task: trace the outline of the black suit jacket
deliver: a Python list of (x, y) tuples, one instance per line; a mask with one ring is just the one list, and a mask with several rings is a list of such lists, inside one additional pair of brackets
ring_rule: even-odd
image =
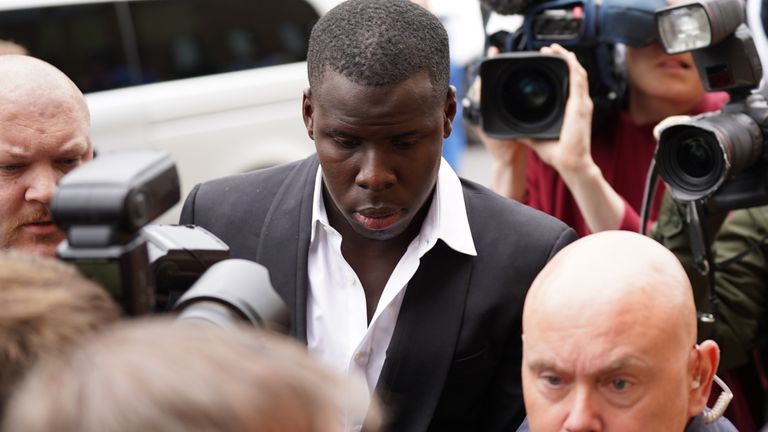
[[(474, 257), (456, 252), (440, 241), (422, 259), (418, 270), (408, 285), (376, 390), (389, 416), (388, 430), (401, 432), (434, 431), (514, 431), (524, 418), (520, 378), (521, 356), (521, 316), (524, 297), (535, 276), (556, 251), (576, 238), (575, 233), (558, 220), (498, 195), (481, 186), (462, 180), (469, 222), (478, 256)], [(291, 314), (293, 336), (306, 343), (307, 267), (313, 192), (318, 160), (314, 155), (304, 160), (260, 171), (219, 179), (196, 186), (187, 198), (182, 212), (181, 223), (203, 226), (228, 244), (234, 257), (253, 260), (267, 266), (274, 287), (288, 304)]]

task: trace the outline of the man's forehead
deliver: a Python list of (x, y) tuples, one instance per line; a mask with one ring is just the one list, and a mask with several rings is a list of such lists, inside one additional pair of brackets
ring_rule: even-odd
[(90, 147), (88, 141), (83, 137), (79, 137), (63, 143), (52, 144), (34, 143), (30, 142), (20, 143), (8, 143), (0, 139), (0, 157), (8, 157), (16, 159), (27, 159), (41, 157), (53, 157), (61, 155), (78, 155), (87, 151)]

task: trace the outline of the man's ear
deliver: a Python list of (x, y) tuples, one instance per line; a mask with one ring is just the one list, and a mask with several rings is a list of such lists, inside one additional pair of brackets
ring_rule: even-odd
[(448, 138), (452, 131), (452, 123), (455, 117), (457, 110), (456, 92), (456, 88), (451, 85), (448, 90), (446, 97), (444, 108), (444, 125), (443, 123), (444, 132), (443, 137)]
[(308, 135), (310, 139), (314, 140), (313, 121), (313, 111), (314, 113), (311, 97), (311, 88), (306, 88), (303, 93), (302, 108), (302, 112), (303, 118)]
[(689, 389), (689, 397), (688, 412), (690, 418), (701, 414), (706, 406), (712, 387), (715, 374), (719, 363), (720, 353), (718, 345), (713, 340), (706, 340), (691, 350), (689, 361), (689, 366), (690, 376), (688, 377)]

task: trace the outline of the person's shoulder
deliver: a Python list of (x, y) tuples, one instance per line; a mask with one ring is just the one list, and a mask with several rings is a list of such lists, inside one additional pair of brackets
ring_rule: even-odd
[(480, 227), (494, 231), (497, 236), (509, 235), (519, 238), (544, 236), (542, 240), (549, 237), (547, 233), (556, 239), (563, 233), (570, 230), (566, 224), (554, 217), (516, 201), (502, 196), (481, 185), (462, 178), (467, 214), (474, 233), (476, 227)]
[(719, 417), (714, 422), (708, 423), (704, 422), (703, 416), (700, 415), (693, 418), (687, 428), (686, 426), (685, 432), (738, 432), (738, 430), (726, 417)]
[[(311, 161), (310, 159), (306, 159), (278, 165), (244, 173), (236, 174), (215, 179), (210, 180), (202, 183), (198, 186), (199, 191), (204, 191), (211, 193), (227, 192), (229, 194), (244, 189), (251, 191), (267, 188), (271, 183), (280, 184), (288, 177), (300, 167)], [(253, 189), (254, 185), (259, 185), (263, 188)]]

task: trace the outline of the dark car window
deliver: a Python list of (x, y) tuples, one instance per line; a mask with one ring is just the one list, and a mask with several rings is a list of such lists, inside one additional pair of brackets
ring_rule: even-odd
[(85, 91), (110, 87), (119, 87), (122, 83), (110, 83), (102, 82), (106, 68), (126, 68), (126, 55), (124, 50), (114, 5), (110, 3), (4, 11), (0, 11), (0, 39), (10, 40), (24, 46), (32, 56), (41, 58), (57, 66), (75, 81), (80, 88)]
[(309, 34), (319, 15), (305, 0), (254, 1), (248, 0), (145, 0), (140, 1), (85, 4), (7, 11), (0, 11), (0, 39), (11, 40), (24, 46), (30, 54), (50, 62), (68, 74), (84, 92), (90, 92), (134, 85), (300, 61), (305, 60)]
[(304, 0), (257, 1), (235, 0), (163, 0), (131, 3), (131, 10), (136, 30), (139, 53), (144, 69), (158, 80), (165, 80), (288, 63), (305, 60), (307, 43), (312, 26), (319, 16)]

